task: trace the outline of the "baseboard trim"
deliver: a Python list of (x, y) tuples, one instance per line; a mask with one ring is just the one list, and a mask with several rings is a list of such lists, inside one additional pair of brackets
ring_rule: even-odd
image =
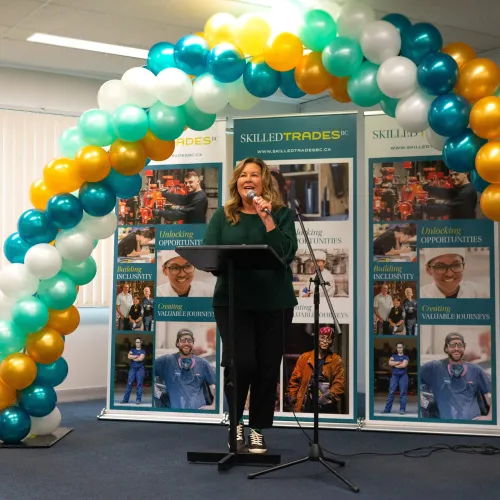
[(58, 400), (59, 403), (72, 402), (92, 400), (101, 399), (105, 399), (107, 395), (107, 389), (106, 385), (101, 387), (96, 387), (76, 389), (67, 389), (57, 390)]

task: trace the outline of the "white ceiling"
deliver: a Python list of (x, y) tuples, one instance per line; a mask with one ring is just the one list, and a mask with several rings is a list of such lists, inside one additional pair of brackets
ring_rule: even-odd
[[(264, 11), (266, 7), (253, 5), (260, 3), (267, 5), (275, 3), (268, 0), (0, 0), (0, 66), (26, 68), (105, 79), (119, 77), (130, 67), (142, 65), (144, 61), (130, 58), (56, 47), (27, 42), (26, 37), (38, 32), (147, 49), (160, 40), (173, 42), (187, 34), (203, 30), (204, 23), (212, 15), (218, 12), (228, 12), (237, 15), (250, 11)], [(392, 12), (398, 12), (406, 15), (414, 21), (425, 21), (434, 23), (440, 29), (446, 43), (460, 41), (468, 43), (478, 51), (500, 62), (500, 11), (497, 0), (364, 0), (376, 9), (379, 16)], [(297, 2), (314, 0), (290, 0)]]

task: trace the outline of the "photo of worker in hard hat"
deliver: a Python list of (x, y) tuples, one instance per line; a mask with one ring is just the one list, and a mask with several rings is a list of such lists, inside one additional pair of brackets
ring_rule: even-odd
[(416, 262), (416, 248), (417, 244), (416, 231), (416, 225), (411, 223), (404, 224), (374, 224), (373, 231), (373, 253), (375, 261), (408, 262)]
[(456, 299), (490, 298), (490, 253), (488, 248), (478, 247), (462, 247), (444, 248), (420, 248), (420, 289), (419, 298), (428, 299), (434, 298), (439, 299), (451, 298)]

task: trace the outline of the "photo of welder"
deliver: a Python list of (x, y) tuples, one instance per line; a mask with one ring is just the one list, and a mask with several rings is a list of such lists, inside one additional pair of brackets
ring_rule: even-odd
[(377, 221), (408, 220), (448, 220), (484, 218), (479, 206), (479, 195), (470, 180), (469, 174), (450, 171), (442, 161), (432, 161), (415, 159), (411, 161), (390, 162), (374, 163), (373, 168), (373, 220)]
[(180, 224), (204, 224), (208, 222), (219, 204), (219, 169), (215, 167), (198, 168), (194, 165), (188, 168), (146, 169), (141, 172), (143, 179), (142, 188), (139, 195), (127, 200), (119, 199), (119, 225), (123, 226), (134, 225)]

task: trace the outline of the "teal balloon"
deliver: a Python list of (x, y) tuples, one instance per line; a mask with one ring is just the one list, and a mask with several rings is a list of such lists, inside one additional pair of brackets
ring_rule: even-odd
[(76, 226), (83, 219), (83, 208), (79, 199), (73, 195), (68, 193), (64, 193), (53, 196), (49, 200), (46, 210), (49, 220), (56, 226), (61, 229), (70, 229)]
[(150, 71), (156, 75), (166, 68), (176, 67), (174, 56), (174, 44), (167, 42), (159, 42), (152, 46), (148, 52), (147, 67)]
[(350, 76), (359, 69), (363, 61), (363, 54), (360, 44), (355, 40), (350, 38), (339, 36), (330, 42), (325, 48), (322, 53), (322, 63), (326, 70), (331, 74), (338, 77), (345, 77)]
[(106, 183), (102, 181), (94, 183), (87, 182), (82, 185), (79, 191), (79, 198), (85, 212), (90, 215), (96, 217), (101, 217), (108, 214), (115, 209), (116, 201), (116, 192)]
[(208, 56), (210, 52), (210, 48), (205, 39), (196, 35), (188, 35), (177, 41), (174, 50), (174, 57), (177, 67), (189, 75), (199, 76), (206, 72)]
[(12, 320), (16, 327), (23, 332), (28, 333), (36, 332), (45, 326), (49, 318), (49, 312), (47, 307), (38, 297), (25, 297), (14, 303), (12, 310)]
[(471, 182), (475, 188), (479, 193), (482, 193), (490, 184), (490, 183), (486, 181), (478, 174), (477, 170), (473, 169), (470, 173)]
[(0, 320), (0, 355), (5, 356), (18, 352), (24, 347), (27, 337), (27, 333), (21, 330), (13, 321), (7, 320)]
[(481, 147), (488, 142), (488, 141), (477, 136), (469, 129), (456, 136), (448, 138), (444, 146), (443, 153), (444, 162), (449, 169), (456, 172), (464, 173), (472, 171), (475, 167), (475, 159), (478, 152)]
[(23, 240), (17, 231), (8, 236), (4, 243), (4, 254), (7, 259), (10, 263), (24, 263), (24, 259), (27, 252), (31, 247), (31, 246)]
[(148, 114), (143, 108), (130, 104), (126, 104), (117, 108), (113, 113), (112, 120), (117, 137), (123, 141), (132, 142), (136, 142), (142, 139), (146, 134), (148, 130)]
[(187, 103), (182, 106), (186, 119), (186, 124), (191, 130), (201, 131), (209, 129), (215, 122), (216, 118), (216, 114), (208, 114), (201, 111), (197, 108), (193, 100), (191, 98)]
[(167, 141), (174, 140), (181, 136), (186, 125), (186, 117), (182, 107), (175, 107), (167, 106), (160, 102), (157, 102), (150, 108), (148, 113), (149, 117), (149, 127), (155, 136), (162, 140)]
[(326, 11), (318, 9), (313, 9), (305, 12), (302, 17), (299, 29), (298, 36), (305, 47), (313, 51), (321, 51), (335, 38), (337, 31), (337, 26), (331, 15)]
[(114, 142), (116, 138), (116, 134), (113, 127), (112, 116), (108, 111), (99, 109), (92, 109), (83, 113), (78, 120), (78, 127), (82, 140), (87, 144), (103, 147), (108, 146)]
[(351, 99), (357, 106), (368, 107), (374, 106), (382, 100), (383, 95), (378, 86), (376, 77), (378, 68), (379, 66), (367, 61), (365, 61), (355, 73), (350, 78), (348, 82), (348, 93)]
[(95, 261), (92, 256), (90, 256), (82, 262), (77, 263), (71, 261), (63, 260), (61, 271), (65, 273), (72, 279), (75, 284), (80, 286), (85, 285), (89, 283), (94, 279), (97, 270), (97, 266)]
[(57, 227), (52, 223), (47, 214), (46, 211), (35, 209), (29, 209), (21, 215), (18, 221), (17, 227), (19, 235), (24, 241), (30, 245), (33, 245), (41, 243), (51, 243), (55, 238), (58, 231)]
[(287, 97), (295, 99), (296, 98), (300, 98), (306, 95), (297, 85), (295, 79), (295, 69), (294, 69), (281, 73), (280, 84), (280, 89), (283, 94)]
[(428, 54), (441, 51), (443, 44), (443, 39), (438, 29), (434, 26), (428, 23), (417, 23), (404, 31), (401, 37), (402, 42), (401, 49), (401, 55), (410, 59), (418, 66)]
[(55, 387), (61, 384), (66, 378), (68, 374), (68, 365), (66, 361), (62, 356), (58, 360), (50, 364), (42, 364), (36, 363), (37, 369), (37, 373), (36, 378), (33, 384), (38, 385)]
[(438, 134), (445, 137), (453, 137), (465, 131), (468, 127), (471, 108), (470, 103), (462, 96), (455, 94), (447, 94), (436, 97), (431, 104), (428, 115), (429, 126)]
[(55, 409), (57, 402), (57, 396), (53, 387), (49, 385), (44, 385), (33, 383), (32, 385), (18, 392), (18, 401), (19, 407), (25, 411), (29, 415), (33, 417), (44, 417), (50, 414)]
[(67, 309), (75, 302), (77, 295), (76, 285), (72, 279), (64, 272), (60, 271), (56, 276), (45, 280), (41, 280), (37, 292), (40, 299), (49, 309), (60, 310)]
[(264, 62), (259, 63), (249, 62), (246, 65), (243, 75), (243, 82), (248, 92), (257, 97), (264, 98), (273, 95), (278, 89), (280, 85), (280, 73), (272, 68)]
[(427, 93), (431, 95), (437, 95), (448, 94), (454, 87), (458, 79), (459, 73), (458, 64), (449, 54), (438, 52), (427, 55), (418, 67), (417, 74), (417, 80), (421, 88)]
[(0, 412), (0, 440), (5, 444), (17, 444), (27, 437), (31, 429), (31, 419), (27, 412), (16, 406), (9, 407)]
[(208, 72), (212, 74), (215, 80), (225, 83), (233, 82), (239, 79), (245, 70), (246, 62), (245, 58), (241, 51), (234, 45), (227, 43), (223, 43), (216, 46), (211, 50), (207, 60)]
[(137, 196), (142, 187), (142, 178), (140, 174), (137, 174), (129, 176), (122, 175), (112, 168), (110, 172), (103, 182), (109, 185), (113, 189), (116, 194), (116, 197), (122, 199), (128, 199)]
[(398, 29), (400, 35), (404, 33), (404, 31), (411, 27), (411, 22), (406, 16), (396, 13), (392, 13), (383, 17), (382, 20), (386, 21), (390, 23)]
[(391, 117), (395, 118), (396, 114), (396, 108), (399, 101), (399, 99), (390, 98), (390, 97), (383, 95), (382, 99), (379, 104), (382, 110), (387, 115)]
[(62, 157), (73, 159), (78, 151), (87, 144), (83, 139), (78, 128), (79, 127), (71, 127), (63, 132), (60, 137), (58, 146)]

